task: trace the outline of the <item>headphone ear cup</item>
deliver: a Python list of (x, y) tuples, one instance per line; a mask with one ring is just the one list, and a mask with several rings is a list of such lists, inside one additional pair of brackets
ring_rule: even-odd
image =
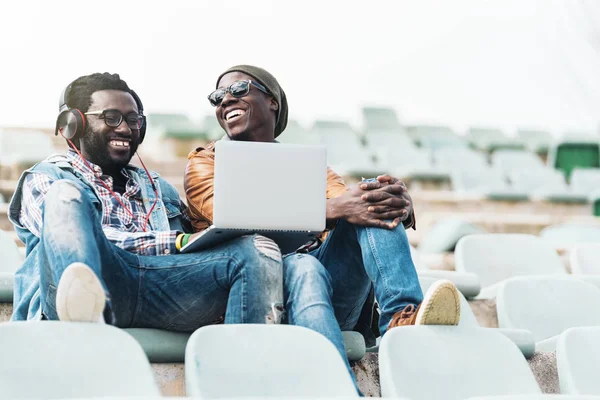
[(68, 140), (73, 140), (77, 138), (81, 138), (85, 132), (86, 128), (86, 119), (84, 114), (78, 109), (69, 109), (60, 113), (57, 119), (55, 135), (60, 134)]
[(142, 125), (140, 129), (140, 135), (138, 145), (142, 143), (145, 137), (146, 130), (146, 126), (147, 120), (146, 122), (146, 117), (144, 114), (143, 118)]

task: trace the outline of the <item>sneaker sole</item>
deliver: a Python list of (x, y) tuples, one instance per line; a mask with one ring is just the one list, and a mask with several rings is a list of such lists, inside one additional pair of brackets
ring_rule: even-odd
[(97, 322), (101, 321), (106, 302), (106, 295), (102, 285), (98, 278), (92, 269), (85, 264), (81, 263), (73, 263), (66, 268), (62, 275), (57, 290), (56, 301), (57, 313), (60, 321)]
[(415, 325), (458, 325), (460, 318), (460, 297), (457, 289), (453, 283), (447, 280), (439, 280), (432, 285), (427, 292), (422, 303), (415, 321)]

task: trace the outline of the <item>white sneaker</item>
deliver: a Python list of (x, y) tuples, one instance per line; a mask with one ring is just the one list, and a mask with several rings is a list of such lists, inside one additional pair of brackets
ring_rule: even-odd
[(97, 322), (104, 323), (103, 313), (106, 302), (106, 294), (100, 281), (92, 269), (84, 263), (76, 262), (69, 265), (64, 271), (58, 285), (56, 299), (56, 307), (59, 320), (64, 321), (93, 322)]

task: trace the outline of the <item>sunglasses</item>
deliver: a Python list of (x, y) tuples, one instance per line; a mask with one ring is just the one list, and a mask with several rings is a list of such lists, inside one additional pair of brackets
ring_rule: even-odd
[(228, 91), (234, 98), (240, 98), (245, 96), (249, 93), (251, 85), (255, 86), (259, 90), (268, 95), (270, 94), (265, 87), (258, 83), (250, 80), (239, 80), (232, 83), (229, 87), (225, 88), (221, 88), (217, 89), (207, 96), (208, 100), (212, 106), (216, 107), (220, 105), (226, 94)]
[(98, 118), (104, 120), (106, 125), (110, 127), (116, 128), (125, 120), (127, 124), (130, 129), (136, 129), (138, 130), (142, 128), (144, 116), (134, 112), (132, 112), (124, 116), (119, 110), (111, 109), (106, 109), (108, 110), (94, 111), (85, 113), (85, 115), (99, 115)]

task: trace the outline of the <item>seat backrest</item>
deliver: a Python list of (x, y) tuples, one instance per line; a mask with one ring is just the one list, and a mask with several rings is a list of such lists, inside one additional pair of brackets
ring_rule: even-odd
[(564, 265), (555, 250), (547, 243), (536, 236), (523, 234), (476, 234), (463, 237), (458, 241), (455, 252), (455, 265), (456, 271), (475, 273), (480, 279), (483, 288), (514, 276), (546, 274), (558, 274), (563, 275), (567, 273)]
[(477, 192), (485, 193), (492, 191), (508, 190), (509, 188), (508, 184), (504, 176), (498, 171), (488, 167), (481, 167), (479, 168), (473, 168), (453, 169), (451, 173), (451, 182), (453, 190), (464, 192), (479, 193)]
[(572, 171), (570, 182), (571, 189), (576, 193), (584, 194), (585, 195), (589, 194), (596, 189), (600, 188), (600, 168), (574, 168)]
[(484, 155), (480, 153), (467, 148), (445, 147), (446, 148), (441, 148), (435, 151), (434, 156), (435, 166), (446, 169), (472, 169), (487, 168), (487, 163)]
[(157, 396), (159, 392), (155, 382), (151, 367), (140, 345), (127, 333), (117, 328), (105, 324), (74, 323), (51, 321), (41, 322), (13, 322), (0, 324), (0, 392), (2, 398), (20, 399), (39, 398), (74, 398), (120, 396)]
[(319, 136), (313, 132), (306, 129), (296, 121), (292, 120), (288, 120), (288, 124), (285, 130), (277, 139), (279, 142), (286, 143), (295, 144), (318, 145), (322, 143)]
[(553, 140), (552, 136), (549, 131), (537, 130), (525, 129), (521, 129), (517, 131), (517, 135), (520, 139), (526, 143), (528, 148), (532, 151), (539, 152), (539, 151), (546, 152), (551, 144)]
[(556, 351), (556, 356), (561, 394), (600, 395), (600, 379), (598, 379), (598, 366), (600, 363), (600, 327), (579, 327), (577, 328), (571, 328), (562, 333), (557, 342)]
[(319, 333), (306, 328), (289, 325), (230, 324), (209, 326), (198, 329), (190, 338), (186, 348), (185, 377), (188, 396), (208, 398), (225, 397), (255, 397), (266, 396), (323, 397), (358, 396), (351, 378), (339, 353), (331, 342)]
[(596, 225), (573, 223), (566, 223), (562, 224), (551, 225), (546, 227), (541, 230), (539, 236), (551, 245), (559, 248), (563, 248), (572, 245), (586, 243), (600, 242), (600, 226)]
[(381, 129), (385, 130), (392, 129), (392, 130), (400, 128), (400, 123), (397, 115), (394, 109), (381, 107), (363, 107), (362, 112), (365, 126), (367, 130), (377, 129)]
[[(459, 326), (472, 327), (479, 327), (479, 324), (472, 310), (463, 294), (459, 291), (461, 311), (460, 314)], [(419, 278), (420, 285), (423, 292), (425, 294), (432, 284), (439, 280), (434, 278), (421, 276)]]
[(575, 245), (571, 250), (569, 258), (570, 260), (571, 273), (575, 275), (583, 274), (594, 275), (600, 275), (600, 243), (586, 243)]
[(562, 172), (558, 170), (545, 167), (543, 168), (531, 168), (515, 169), (510, 173), (509, 178), (511, 185), (515, 190), (530, 193), (537, 191), (547, 193), (563, 193), (569, 190)]
[(548, 155), (548, 165), (552, 167), (563, 171), (568, 180), (573, 169), (578, 168), (600, 168), (600, 144), (595, 140), (591, 140), (587, 139), (583, 140), (573, 140), (565, 139), (555, 143), (551, 148)]
[(0, 272), (5, 272), (14, 273), (21, 265), (23, 261), (17, 245), (11, 236), (6, 232), (0, 229), (0, 254), (2, 255), (2, 259), (0, 261)]
[(405, 396), (414, 400), (461, 400), (472, 396), (523, 394), (537, 394), (541, 392), (527, 362), (518, 347), (510, 340), (500, 333), (490, 329), (449, 326), (407, 326), (389, 330), (382, 338), (379, 353), (380, 379), (382, 397), (390, 397)]
[(560, 334), (568, 328), (582, 326), (600, 326), (600, 290), (592, 284), (573, 277), (529, 276), (531, 277), (518, 277), (507, 280), (499, 289), (496, 300), (499, 328), (525, 329), (531, 331), (537, 343), (538, 342)]
[(536, 154), (521, 150), (497, 150), (492, 154), (491, 158), (493, 166), (501, 171), (507, 176), (511, 174), (513, 170), (524, 170), (541, 169), (546, 168), (544, 164)]

